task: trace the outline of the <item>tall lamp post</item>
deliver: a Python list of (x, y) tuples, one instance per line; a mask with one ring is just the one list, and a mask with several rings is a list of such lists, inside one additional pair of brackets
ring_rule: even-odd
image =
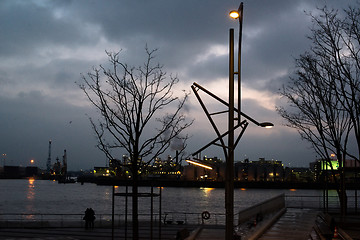
[(234, 75), (237, 74), (238, 78), (238, 98), (237, 117), (238, 123), (240, 123), (241, 111), (241, 44), (242, 30), (243, 8), (243, 4), (241, 1), (238, 11), (234, 10), (230, 12), (230, 16), (235, 19), (239, 19), (240, 26), (239, 30), (238, 51), (237, 72), (234, 71), (234, 29), (232, 28), (230, 29), (229, 38), (229, 101), (228, 124), (228, 128), (229, 132), (228, 137), (228, 156), (226, 164), (225, 194), (226, 227), (225, 232), (225, 240), (232, 240), (234, 232), (234, 165), (234, 109)]
[[(230, 16), (236, 19), (239, 18), (240, 28), (239, 32), (238, 65), (237, 73), (234, 70), (234, 30), (232, 27), (229, 32), (229, 98), (227, 102), (217, 96), (205, 88), (194, 82), (191, 87), (206, 115), (217, 135), (216, 138), (200, 149), (191, 155), (195, 156), (202, 151), (212, 145), (221, 146), (224, 152), (226, 161), (225, 198), (226, 225), (225, 230), (225, 240), (233, 240), (234, 236), (234, 151), (250, 121), (251, 122), (259, 127), (270, 128), (274, 126), (271, 122), (259, 122), (249, 116), (241, 111), (241, 47), (243, 8), (243, 3), (241, 3), (238, 10), (230, 12)], [(227, 110), (218, 112), (210, 112), (205, 105), (204, 101), (200, 98), (200, 92), (204, 93), (226, 106)], [(224, 113), (228, 113), (228, 130), (222, 134), (212, 116)], [(235, 94), (234, 89), (234, 76), (236, 73), (238, 77), (238, 105), (236, 108), (234, 105)], [(241, 130), (235, 141), (234, 137), (236, 128)], [(228, 140), (226, 145), (224, 138), (227, 134)], [(240, 121), (241, 117), (243, 117), (244, 121)], [(237, 116), (235, 119), (235, 113)]]
[(234, 212), (234, 29), (230, 29), (229, 52), (229, 101), (228, 124), (228, 144), (226, 164), (225, 192), (225, 205), (226, 217), (225, 240), (233, 240)]

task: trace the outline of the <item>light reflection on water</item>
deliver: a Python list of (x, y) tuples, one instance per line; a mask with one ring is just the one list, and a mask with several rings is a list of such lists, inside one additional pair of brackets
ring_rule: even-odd
[[(34, 183), (35, 179), (34, 178), (30, 178), (29, 177), (28, 182), (27, 197), (26, 195), (27, 200), (28, 200), (26, 205), (26, 209), (28, 213), (33, 213), (34, 211), (34, 207), (35, 193), (35, 189)], [(26, 218), (28, 220), (30, 220), (34, 218), (34, 216), (32, 215), (27, 215)]]
[[(98, 186), (94, 184), (86, 183), (82, 185), (78, 183), (70, 184), (58, 184), (57, 182), (42, 180), (0, 180), (0, 192), (5, 194), (0, 194), (0, 213), (23, 213), (82, 214), (86, 208), (91, 207), (98, 213), (111, 214), (112, 198), (112, 186)], [(183, 188), (165, 187), (161, 189), (162, 193), (162, 212), (175, 212), (200, 213), (204, 211), (208, 211), (212, 213), (225, 213), (224, 196), (224, 189), (218, 188)], [(300, 190), (294, 191), (283, 189), (235, 189), (234, 194), (234, 200), (235, 212), (283, 193), (290, 195), (321, 195), (321, 190)], [(150, 205), (150, 198), (139, 198), (139, 213), (149, 213)], [(115, 197), (115, 211), (118, 213), (124, 213), (125, 205), (125, 197)], [(159, 198), (154, 197), (154, 212), (158, 212)], [(141, 187), (139, 192), (150, 192), (150, 187)], [(115, 189), (116, 192), (125, 192), (125, 187), (120, 186)], [(131, 212), (131, 199), (129, 198), (128, 212)], [(154, 188), (154, 193), (158, 193), (160, 188)]]
[(202, 190), (204, 198), (205, 197), (206, 198), (210, 198), (211, 191), (215, 189), (216, 188), (201, 187), (200, 190)]

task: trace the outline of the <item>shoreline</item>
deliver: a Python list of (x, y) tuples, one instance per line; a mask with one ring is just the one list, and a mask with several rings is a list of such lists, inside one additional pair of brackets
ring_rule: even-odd
[[(327, 183), (325, 187), (325, 183), (313, 182), (294, 182), (274, 181), (270, 182), (260, 181), (234, 181), (234, 189), (242, 189), (240, 188), (249, 189), (311, 189), (322, 190), (326, 189), (331, 190), (336, 190), (336, 184), (332, 183)], [(189, 181), (173, 179), (143, 179), (138, 181), (138, 186), (169, 187), (194, 188), (225, 188), (225, 182), (217, 181)], [(99, 185), (116, 186), (132, 186), (132, 180), (116, 179), (108, 177), (99, 177), (79, 176), (77, 178), (77, 182), (83, 184), (86, 183), (91, 183)], [(360, 190), (360, 186), (355, 183), (346, 183), (346, 190)], [(33, 177), (33, 179), (38, 180), (46, 180), (53, 181), (56, 179), (50, 179), (39, 177)], [(30, 179), (28, 178), (0, 178), (0, 180)], [(76, 181), (72, 182), (67, 182), (65, 183), (59, 182), (59, 184), (68, 184), (75, 183)]]
[[(241, 189), (241, 188), (260, 189), (324, 189), (324, 184), (311, 182), (312, 183), (298, 182), (250, 182), (234, 181), (234, 188)], [(172, 180), (139, 180), (139, 186), (168, 187), (198, 188), (200, 187), (213, 188), (225, 188), (225, 182), (213, 181), (194, 181)], [(128, 180), (120, 180), (108, 178), (98, 178), (92, 182), (98, 185), (102, 185), (131, 186), (132, 182)], [(348, 184), (347, 187), (348, 190), (353, 190), (360, 188), (354, 184)], [(328, 182), (327, 187), (330, 190), (335, 190), (337, 185), (329, 183)], [(81, 177), (77, 182), (82, 182)]]

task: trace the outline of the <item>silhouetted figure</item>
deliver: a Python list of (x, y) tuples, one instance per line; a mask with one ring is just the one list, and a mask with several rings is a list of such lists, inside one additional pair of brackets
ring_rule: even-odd
[(94, 221), (96, 217), (95, 218), (95, 213), (93, 209), (91, 208), (87, 208), (85, 212), (85, 217), (84, 215), (83, 220), (85, 220), (85, 229), (91, 228), (92, 230), (94, 227)]
[(91, 208), (89, 210), (89, 214), (90, 222), (89, 220), (90, 225), (89, 225), (92, 230), (94, 227), (94, 220), (96, 219), (94, 210)]
[(85, 212), (85, 217), (84, 215), (83, 220), (85, 220), (85, 229), (88, 229), (89, 225), (90, 218), (89, 217), (89, 213), (90, 209), (88, 207)]

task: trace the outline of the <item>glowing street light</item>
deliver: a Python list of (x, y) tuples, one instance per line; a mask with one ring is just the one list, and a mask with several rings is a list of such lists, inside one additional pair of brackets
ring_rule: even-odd
[(269, 129), (275, 126), (274, 125), (274, 124), (270, 122), (262, 122), (264, 123), (260, 123), (259, 126), (262, 127)]
[(239, 19), (239, 29), (238, 48), (238, 55), (237, 68), (237, 72), (234, 72), (234, 74), (237, 74), (238, 78), (238, 110), (237, 108), (238, 116), (238, 122), (239, 124), (241, 120), (240, 115), (241, 117), (241, 49), (242, 43), (241, 45), (242, 37), (243, 15), (243, 2), (241, 2), (239, 6), (238, 10), (232, 10), (229, 14), (230, 17), (234, 19)]
[(194, 165), (202, 167), (208, 169), (212, 170), (213, 168), (212, 167), (198, 162), (187, 159), (186, 162), (187, 162)]
[(236, 19), (240, 17), (239, 11), (237, 10), (232, 10), (229, 14), (231, 18)]

